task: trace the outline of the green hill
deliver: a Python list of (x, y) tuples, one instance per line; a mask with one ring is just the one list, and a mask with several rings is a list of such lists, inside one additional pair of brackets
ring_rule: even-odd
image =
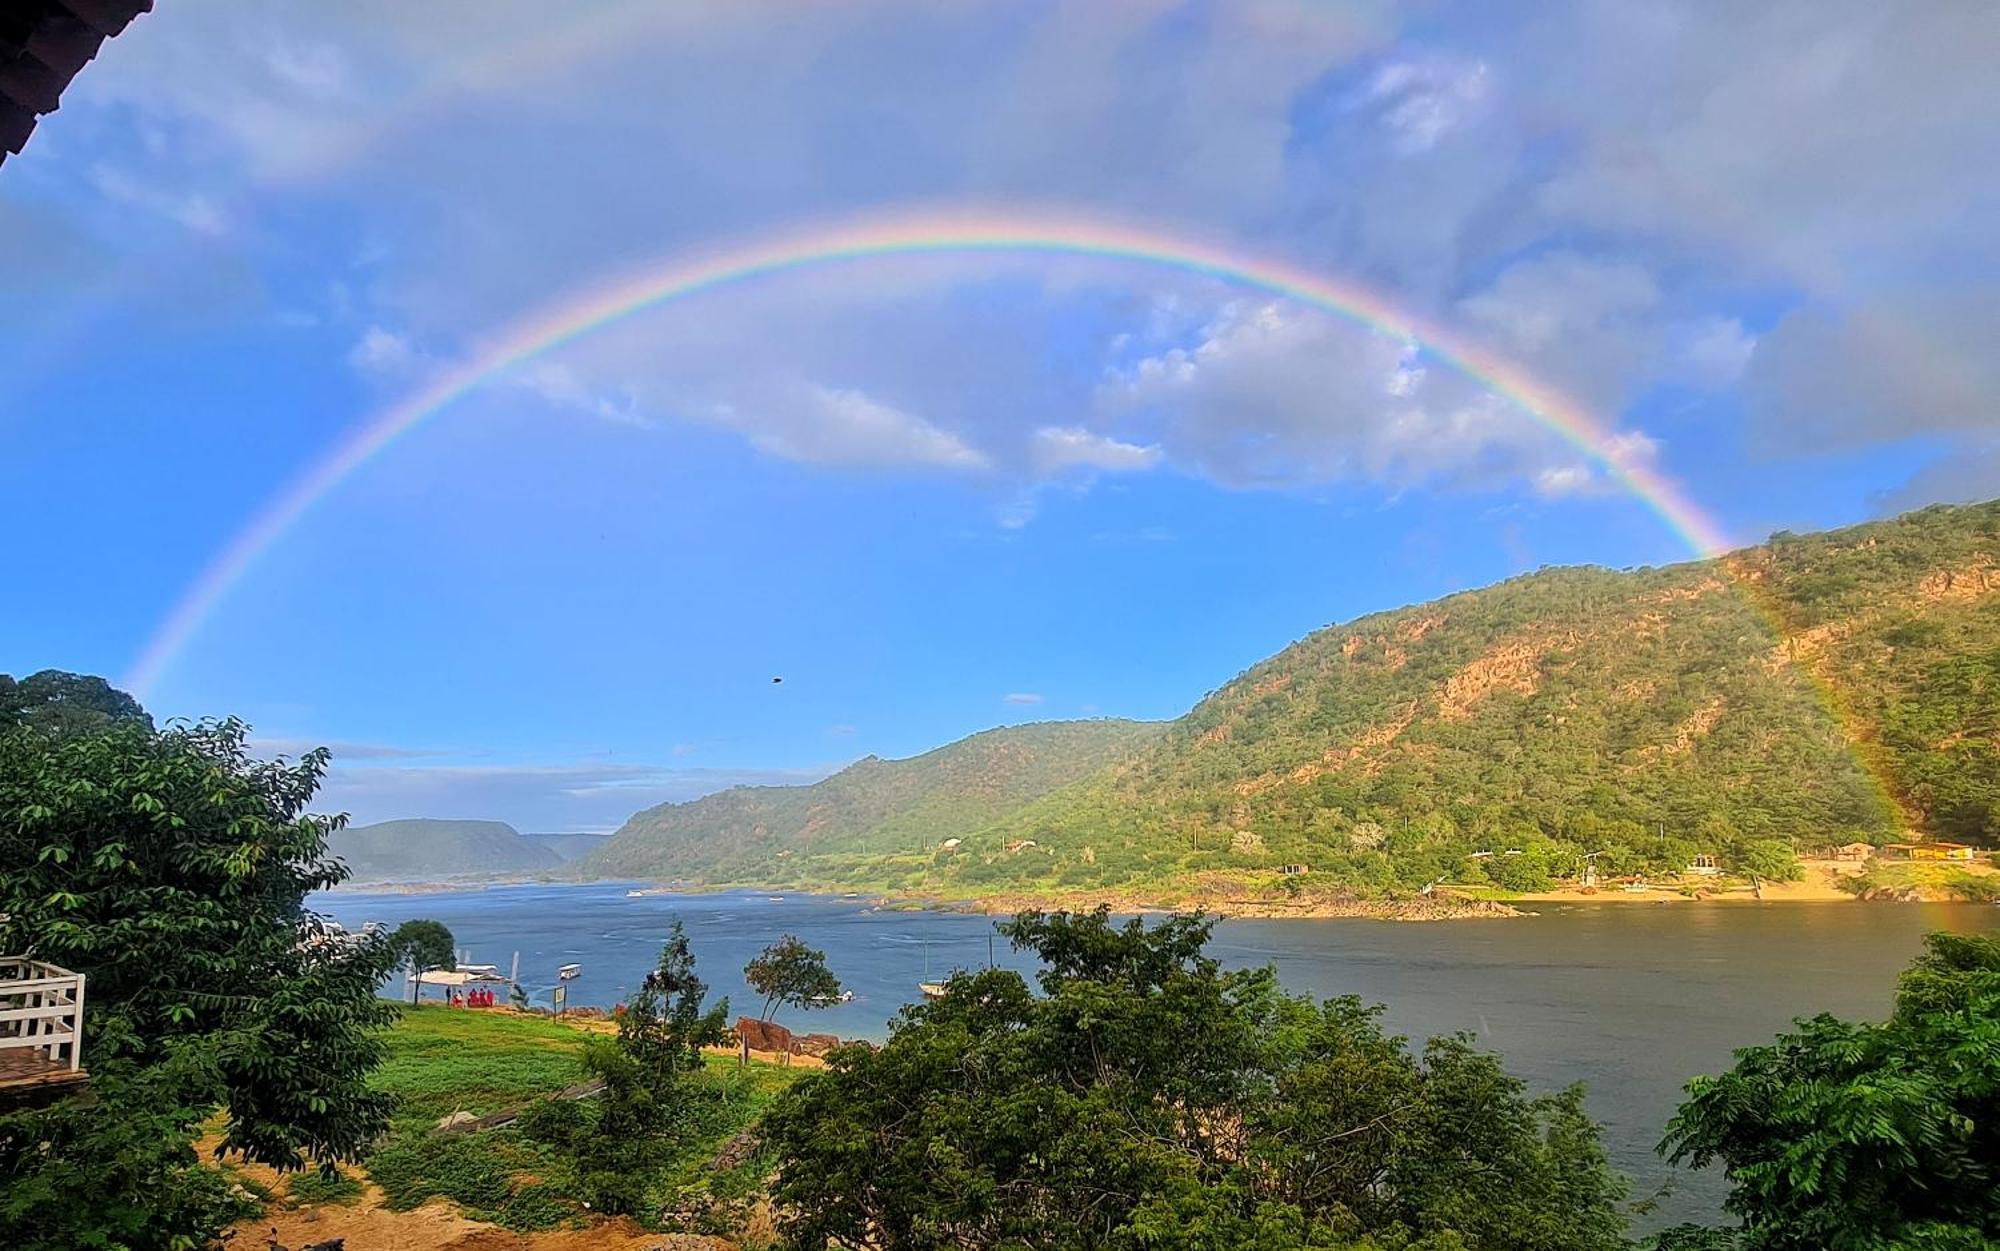
[[(1309, 887), (1395, 891), (1445, 877), (1526, 888), (1577, 870), (1592, 851), (1603, 874), (1677, 868), (1702, 851), (1740, 868), (1782, 873), (1792, 848), (1918, 835), (2000, 843), (2000, 502), (1922, 512), (1821, 535), (1788, 535), (1718, 560), (1630, 571), (1564, 567), (1322, 629), (1240, 675), (1164, 729), (1095, 722), (990, 732), (905, 762), (865, 761), (811, 788), (752, 788), (638, 814), (586, 867), (590, 872), (742, 882), (879, 885), (957, 894), (1112, 889), (1215, 877), (1273, 882), (1281, 864), (1309, 864)], [(982, 786), (1004, 754), (1022, 766)]]
[(565, 859), (552, 849), (518, 833), (512, 826), (499, 821), (471, 820), (407, 819), (349, 828), (333, 835), (329, 842), (329, 853), (348, 862), (354, 884), (481, 877), (537, 872), (554, 868)]
[(1159, 733), (1159, 725), (1114, 719), (1042, 723), (990, 730), (906, 760), (870, 757), (810, 786), (739, 787), (686, 803), (664, 804), (633, 815), (606, 845), (583, 860), (577, 871), (589, 877), (641, 877), (766, 884), (876, 882), (885, 865), (915, 866), (928, 849), (949, 838), (970, 836), (1045, 794), (1092, 775)]

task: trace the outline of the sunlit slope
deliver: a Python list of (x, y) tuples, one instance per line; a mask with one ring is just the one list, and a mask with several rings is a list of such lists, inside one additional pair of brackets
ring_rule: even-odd
[(990, 732), (905, 762), (866, 761), (814, 787), (744, 789), (636, 815), (586, 871), (716, 881), (897, 886), (943, 893), (1110, 888), (1210, 872), (1258, 877), (1290, 862), (1312, 866), (1311, 884), (1382, 888), (1480, 877), (1474, 852), (1520, 849), (1551, 873), (1575, 872), (1588, 851), (1611, 873), (1680, 866), (1695, 852), (1748, 855), (1760, 839), (1812, 845), (1922, 833), (1971, 841), (2000, 841), (2000, 503), (1926, 511), (1827, 534), (1786, 536), (1723, 560), (1643, 570), (1557, 569), (1319, 630), (1234, 679), (1165, 729), (1100, 721)]
[(352, 871), (350, 880), (357, 883), (431, 880), (526, 873), (556, 868), (563, 860), (557, 852), (523, 836), (505, 822), (480, 820), (406, 819), (350, 828), (334, 834), (329, 841), (329, 853), (346, 861)]
[(903, 761), (869, 757), (812, 786), (735, 788), (686, 803), (660, 805), (632, 816), (606, 846), (587, 857), (578, 868), (584, 876), (682, 878), (707, 882), (842, 881), (873, 861), (915, 860), (921, 851), (949, 838), (968, 836), (1056, 789), (1088, 777), (1131, 752), (1161, 731), (1157, 724), (1108, 719), (1043, 723), (989, 730)]
[[(1690, 850), (1766, 836), (1812, 844), (1899, 834), (1906, 821), (1937, 836), (1976, 840), (2000, 837), (2000, 503), (1927, 511), (1836, 532), (1775, 540), (1727, 559), (1649, 570), (1557, 569), (1318, 631), (1226, 684), (1131, 761), (1029, 807), (984, 833), (955, 858), (954, 878), (973, 884), (1050, 878), (1078, 886), (1156, 877), (1191, 868), (1249, 869), (1299, 861), (1358, 882), (1408, 883), (1461, 874), (1467, 853), (1555, 839), (1575, 853), (1610, 846), (1670, 864)], [(1004, 846), (1027, 838), (1037, 847), (1008, 854)]]

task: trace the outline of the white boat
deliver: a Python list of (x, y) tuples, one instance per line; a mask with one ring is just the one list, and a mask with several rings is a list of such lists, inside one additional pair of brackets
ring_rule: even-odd
[(575, 979), (581, 975), (581, 966), (577, 963), (569, 963), (561, 966), (558, 971), (559, 979), (565, 981)]
[(946, 984), (933, 982), (923, 982), (919, 984), (919, 989), (924, 998), (928, 1000), (938, 1000), (944, 998), (947, 992)]

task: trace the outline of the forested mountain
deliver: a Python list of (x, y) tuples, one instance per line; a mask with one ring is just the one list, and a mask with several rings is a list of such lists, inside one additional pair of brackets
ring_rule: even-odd
[(631, 817), (607, 845), (581, 862), (585, 876), (682, 878), (710, 882), (842, 881), (879, 861), (914, 863), (935, 844), (983, 830), (1021, 806), (1124, 758), (1161, 729), (1157, 724), (1108, 719), (1034, 724), (988, 730), (910, 759), (886, 760), (871, 756), (810, 786), (739, 787), (685, 803), (659, 805)]
[[(1722, 559), (1631, 571), (1565, 567), (1319, 630), (1231, 681), (1161, 732), (1134, 726), (1083, 745), (1064, 741), (1102, 723), (993, 732), (905, 762), (867, 761), (815, 787), (742, 790), (639, 814), (588, 870), (712, 880), (875, 884), (967, 894), (1021, 887), (1098, 888), (1309, 863), (1315, 880), (1369, 888), (1486, 877), (1525, 887), (1576, 868), (1587, 851), (1607, 873), (1681, 864), (1702, 851), (1748, 867), (1785, 860), (1789, 847), (1921, 835), (2000, 842), (2000, 502), (1920, 513), (1814, 536), (1785, 535)], [(971, 803), (957, 786), (918, 786), (916, 779), (1036, 734), (1034, 784), (989, 788)]]
[(566, 859), (549, 846), (521, 834), (504, 822), (481, 820), (404, 819), (351, 828), (335, 833), (329, 840), (329, 853), (344, 860), (352, 870), (350, 881), (357, 883), (420, 881), (518, 874), (553, 869)]

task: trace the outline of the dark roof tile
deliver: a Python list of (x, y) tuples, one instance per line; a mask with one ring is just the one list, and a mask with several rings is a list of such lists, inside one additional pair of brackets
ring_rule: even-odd
[(136, 16), (151, 11), (154, 0), (8, 0), (0, 14), (0, 162), (23, 149), (39, 115), (54, 112), (70, 81), (96, 54), (104, 39), (120, 33)]

